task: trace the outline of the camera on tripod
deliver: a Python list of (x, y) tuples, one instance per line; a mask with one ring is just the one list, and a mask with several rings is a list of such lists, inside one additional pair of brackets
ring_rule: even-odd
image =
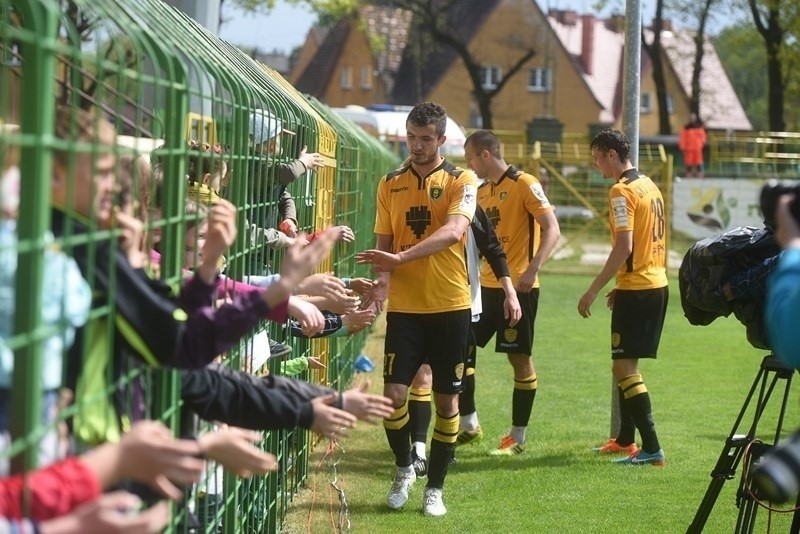
[(760, 207), (764, 218), (765, 224), (769, 227), (774, 229), (776, 225), (775, 215), (778, 199), (782, 196), (788, 194), (794, 194), (796, 198), (791, 201), (789, 207), (790, 211), (796, 221), (800, 224), (800, 182), (792, 181), (787, 181), (769, 180), (762, 188), (760, 196)]

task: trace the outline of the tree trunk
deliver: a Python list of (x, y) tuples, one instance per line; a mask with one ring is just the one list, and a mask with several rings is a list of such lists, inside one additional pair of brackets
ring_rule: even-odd
[(786, 127), (784, 116), (784, 84), (782, 74), (782, 65), (778, 51), (779, 45), (773, 43), (768, 45), (767, 61), (768, 81), (768, 107), (769, 127), (771, 131), (780, 132), (785, 131)]
[(748, 1), (756, 28), (764, 40), (767, 54), (768, 92), (768, 109), (769, 127), (771, 131), (784, 131), (786, 127), (784, 117), (784, 103), (785, 81), (782, 75), (783, 69), (780, 52), (784, 44), (784, 30), (781, 25), (780, 14), (780, 0), (776, 0), (770, 3), (766, 11), (767, 15), (766, 25), (762, 17), (762, 13), (755, 0)]
[(493, 129), (493, 118), (491, 108), (492, 97), (484, 91), (476, 89), (473, 93), (475, 97), (478, 108), (481, 115), (481, 124), (483, 129)]
[(653, 76), (656, 92), (659, 116), (659, 134), (664, 135), (671, 134), (671, 129), (667, 99), (666, 85), (662, 53), (662, 49), (659, 42), (654, 44), (654, 56), (652, 57), (653, 67)]
[(506, 72), (495, 88), (489, 91), (483, 88), (483, 81), (481, 77), (481, 64), (476, 56), (469, 50), (468, 42), (461, 39), (458, 33), (453, 31), (448, 22), (448, 18), (444, 16), (459, 0), (451, 0), (440, 5), (439, 11), (430, 10), (430, 5), (423, 5), (409, 0), (395, 2), (394, 6), (409, 9), (417, 17), (430, 34), (434, 42), (452, 48), (462, 60), (469, 74), (473, 87), (473, 94), (481, 115), (483, 128), (489, 129), (493, 127), (492, 104), (493, 98), (502, 91), (508, 81), (513, 78), (536, 53), (532, 47), (523, 51), (516, 61)]
[(705, 30), (711, 8), (716, 0), (706, 0), (703, 8), (700, 14), (698, 28), (694, 38), (695, 49), (695, 53), (691, 84), (690, 107), (691, 112), (701, 119), (700, 107), (701, 87), (700, 81), (702, 70), (702, 64), (704, 56)]
[(653, 80), (655, 86), (659, 117), (659, 134), (663, 135), (667, 135), (671, 133), (671, 126), (669, 120), (669, 111), (667, 105), (667, 97), (661, 41), (661, 33), (663, 25), (663, 16), (664, 0), (657, 0), (655, 16), (653, 23), (653, 39), (652, 43), (648, 45), (643, 34), (642, 39), (642, 45), (647, 52), (651, 60), (653, 67)]

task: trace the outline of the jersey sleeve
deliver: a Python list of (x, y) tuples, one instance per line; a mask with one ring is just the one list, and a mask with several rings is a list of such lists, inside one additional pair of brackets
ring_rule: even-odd
[(548, 199), (539, 181), (533, 176), (526, 174), (522, 174), (517, 182), (517, 187), (521, 188), (523, 203), (526, 209), (532, 216), (537, 217), (553, 211), (553, 208)]
[(611, 217), (612, 231), (615, 232), (633, 231), (634, 227), (634, 214), (635, 202), (633, 197), (634, 193), (628, 189), (615, 185), (609, 190), (609, 205)]
[(382, 235), (393, 235), (387, 193), (388, 189), (386, 177), (382, 177), (378, 186), (377, 191), (376, 222), (375, 221), (374, 233)]
[(457, 214), (465, 215), (471, 222), (474, 216), (477, 203), (477, 187), (478, 183), (475, 174), (470, 171), (464, 171), (451, 183), (449, 195), (450, 201), (448, 211), (448, 215)]

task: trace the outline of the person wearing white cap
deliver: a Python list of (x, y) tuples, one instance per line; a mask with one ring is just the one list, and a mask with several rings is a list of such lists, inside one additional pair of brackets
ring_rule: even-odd
[[(251, 113), (249, 120), (250, 127), (249, 131), (252, 149), (255, 153), (268, 156), (279, 156), (281, 151), (280, 134), (296, 135), (294, 131), (284, 128), (282, 121), (269, 111), (259, 109)], [(308, 170), (315, 170), (323, 166), (323, 158), (317, 153), (307, 153), (307, 146), (304, 145), (298, 158), (290, 163), (282, 164), (279, 168), (278, 179), (281, 184), (287, 185), (301, 176)], [(302, 168), (298, 166), (302, 163)]]
[[(297, 233), (297, 217), (294, 200), (285, 187), (310, 171), (322, 167), (324, 159), (317, 153), (308, 153), (305, 144), (297, 159), (275, 165), (256, 160), (255, 175), (263, 178), (254, 180), (251, 185), (252, 200), (259, 203), (271, 203), (278, 201), (278, 217), (273, 217), (269, 210), (258, 210), (254, 222), (261, 227), (268, 228), (278, 223), (280, 231), (293, 238)], [(251, 148), (254, 154), (264, 156), (268, 159), (280, 156), (281, 150), (281, 134), (296, 135), (293, 131), (284, 128), (283, 123), (276, 115), (269, 111), (257, 108), (249, 115), (249, 133)], [(276, 185), (280, 189), (278, 194), (274, 193)]]

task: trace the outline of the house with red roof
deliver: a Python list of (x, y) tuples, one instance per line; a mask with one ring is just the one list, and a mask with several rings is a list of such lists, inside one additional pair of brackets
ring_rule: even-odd
[[(485, 89), (492, 90), (529, 48), (536, 52), (492, 100), (494, 129), (526, 130), (532, 121), (542, 119), (560, 122), (564, 132), (586, 134), (605, 125), (621, 127), (624, 17), (619, 15), (603, 18), (570, 10), (551, 10), (546, 14), (531, 0), (460, 0), (446, 18), (455, 38), (463, 42), (482, 66), (481, 81)], [(481, 123), (468, 72), (455, 50), (432, 39), (425, 27), (404, 10), (373, 6), (334, 26), (320, 43), (318, 34), (310, 34), (302, 53), (310, 59), (297, 65), (290, 78), (297, 88), (334, 107), (380, 103), (409, 105), (432, 99), (446, 106), (451, 117), (464, 126), (481, 127)], [(700, 100), (701, 117), (710, 130), (751, 130), (751, 125), (710, 41), (706, 41)], [(670, 123), (675, 134), (688, 121), (693, 53), (693, 31), (672, 29), (668, 23), (662, 37)], [(651, 62), (646, 52), (642, 52), (641, 135), (658, 134), (658, 111)]]

